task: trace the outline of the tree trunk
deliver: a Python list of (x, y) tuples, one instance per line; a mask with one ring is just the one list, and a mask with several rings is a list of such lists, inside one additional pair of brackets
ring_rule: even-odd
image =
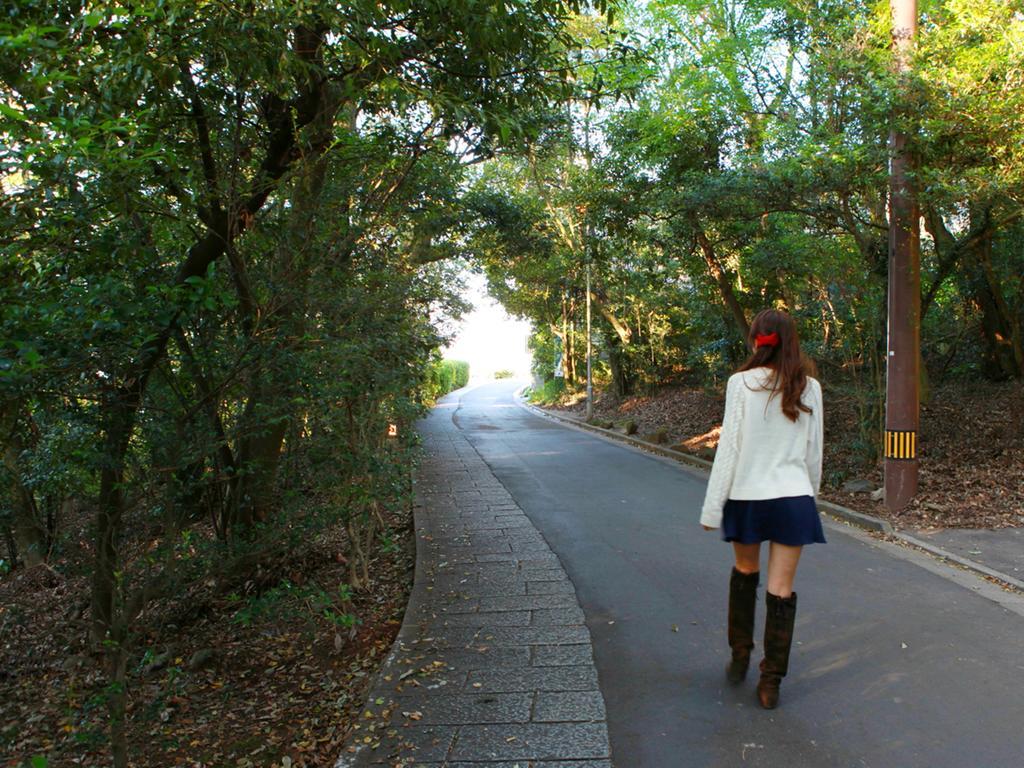
[(1006, 301), (991, 263), (992, 230), (988, 229), (965, 249), (964, 258), (967, 268), (965, 289), (981, 313), (981, 331), (986, 350), (985, 373), (987, 377), (997, 380), (1021, 377), (1024, 370), (1024, 352), (1022, 348), (1020, 322)]
[(562, 328), (560, 336), (561, 342), (561, 361), (563, 376), (563, 380), (566, 386), (572, 387), (573, 383), (572, 378), (572, 365), (571, 361), (572, 353), (572, 345), (569, 321), (568, 303), (565, 294), (563, 293), (561, 304), (562, 322)]
[[(170, 338), (179, 321), (180, 310), (146, 339), (120, 378), (121, 383), (108, 394), (102, 407), (104, 465), (100, 473), (100, 487), (95, 531), (96, 553), (92, 592), (92, 637), (100, 642), (109, 630), (114, 615), (115, 573), (118, 567), (117, 546), (123, 514), (123, 469), (130, 439), (150, 376), (164, 356)], [(203, 236), (192, 245), (172, 281), (175, 287), (183, 286), (191, 278), (205, 275), (210, 265), (222, 257), (232, 241), (250, 226), (281, 178), (295, 162), (294, 150), (297, 132), (311, 121), (318, 112), (325, 84), (311, 77), (308, 87), (292, 104), (279, 99), (268, 99), (267, 116), (268, 133), (266, 154), (247, 199), (229, 214), (223, 212), (212, 219)]]
[[(277, 470), (281, 448), (288, 425), (285, 412), (281, 411), (286, 389), (280, 383), (280, 375), (263, 370), (255, 371), (246, 407), (240, 420), (243, 433), (238, 451), (238, 463), (240, 472), (234, 485), (229, 505), (229, 515), (226, 530), (238, 533), (258, 522), (266, 521), (273, 509)], [(265, 382), (264, 377), (275, 379), (272, 383)]]
[(8, 559), (11, 569), (17, 567), (18, 557), (18, 550), (17, 545), (12, 528), (5, 524), (3, 527), (3, 533), (4, 541), (7, 547), (8, 555)]
[(570, 384), (570, 371), (568, 335), (567, 330), (564, 325), (560, 330), (556, 325), (552, 325), (551, 329), (553, 336), (558, 341), (558, 362), (562, 372), (563, 380), (567, 385)]
[(595, 307), (602, 316), (609, 324), (616, 335), (619, 342), (624, 345), (629, 343), (633, 334), (632, 330), (609, 309), (605, 293), (595, 289), (591, 291), (591, 299)]
[(720, 295), (725, 306), (728, 310), (737, 329), (745, 343), (749, 337), (750, 327), (744, 311), (735, 294), (732, 283), (732, 278), (722, 266), (716, 255), (714, 247), (702, 229), (698, 227), (696, 231), (697, 241), (708, 270), (718, 287)]
[(254, 371), (246, 407), (240, 420), (239, 475), (230, 506), (230, 525), (245, 527), (267, 519), (273, 509), (280, 453), (294, 409), (292, 402), (299, 389), (295, 368), (289, 364), (302, 349), (308, 309), (308, 289), (314, 254), (313, 244), (327, 168), (326, 150), (333, 135), (334, 120), (340, 106), (340, 91), (336, 87), (325, 90), (320, 111), (310, 125), (309, 148), (316, 161), (295, 179), (286, 231), (275, 256), (279, 277), (272, 307), (261, 320), (261, 334), (266, 335), (273, 329), (268, 366)]
[[(4, 451), (4, 464), (11, 479), (10, 492), (12, 506), (11, 537), (8, 545), (12, 552), (18, 552), (28, 568), (45, 561), (49, 548), (49, 544), (46, 527), (41, 519), (34, 494), (20, 482), (19, 459), (23, 446), (20, 435), (12, 434), (8, 441)], [(12, 566), (15, 561), (12, 554)]]
[(633, 377), (630, 370), (629, 361), (623, 347), (620, 337), (616, 334), (606, 334), (606, 345), (609, 364), (612, 376), (612, 387), (615, 397), (620, 400), (632, 394)]
[(567, 349), (568, 367), (568, 378), (567, 382), (570, 386), (575, 387), (577, 382), (575, 339), (575, 325), (570, 313), (570, 318), (568, 330), (568, 345)]
[(134, 426), (144, 380), (129, 389), (120, 388), (112, 394), (102, 408), (104, 425), (104, 463), (100, 475), (100, 487), (95, 528), (95, 562), (93, 572), (91, 596), (92, 614), (92, 640), (98, 644), (104, 641), (112, 627), (115, 615), (116, 585), (116, 574), (119, 569), (118, 547), (124, 510), (124, 467), (130, 436)]
[(38, 508), (33, 495), (27, 488), (16, 482), (16, 492), (13, 499), (14, 515), (13, 531), (16, 544), (26, 567), (32, 567), (45, 561), (48, 556), (49, 548), (47, 532), (39, 518)]
[(1014, 378), (1020, 378), (1024, 372), (1024, 342), (1022, 338), (1021, 319), (1018, 313), (1013, 310), (1005, 298), (991, 261), (992, 237), (990, 236), (980, 242), (975, 252), (1003, 332), (997, 335), (995, 340), (999, 345), (1004, 364), (1004, 369)]
[(3, 464), (10, 479), (9, 490), (12, 507), (11, 529), (9, 533), (8, 546), (11, 552), (12, 568), (16, 563), (15, 555), (19, 553), (26, 566), (30, 567), (39, 564), (47, 558), (52, 541), (52, 533), (43, 519), (34, 492), (21, 482), (21, 455), (27, 448), (25, 435), (30, 434), (33, 424), (21, 401), (14, 401), (0, 415), (0, 436), (3, 440)]

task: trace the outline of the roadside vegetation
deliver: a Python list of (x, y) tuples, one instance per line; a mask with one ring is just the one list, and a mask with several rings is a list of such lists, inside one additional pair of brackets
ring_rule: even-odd
[(433, 361), (429, 367), (425, 392), (427, 399), (432, 403), (445, 394), (465, 386), (469, 380), (470, 368), (468, 362), (443, 359)]
[(559, 377), (546, 380), (539, 387), (531, 386), (524, 393), (529, 401), (536, 405), (554, 405), (581, 400), (578, 396), (566, 400), (567, 395), (563, 380)]
[(468, 378), (467, 365), (435, 361), (461, 313), (461, 192), (468, 169), (488, 157), (527, 146), (537, 116), (568, 94), (576, 42), (567, 27), (579, 5), (553, 0), (504, 3), (306, 2), (22, 2), (6, 7), (0, 23), (0, 445), (0, 752), (2, 765), (332, 765), (362, 699), (368, 677), (397, 630), (411, 576), (411, 481), (417, 441), (413, 427), (429, 403)]

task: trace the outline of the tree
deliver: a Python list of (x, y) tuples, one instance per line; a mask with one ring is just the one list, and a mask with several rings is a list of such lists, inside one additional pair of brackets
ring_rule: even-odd
[[(20, 535), (68, 495), (94, 512), (92, 634), (107, 654), (115, 765), (127, 764), (124, 730), (128, 650), (134, 621), (151, 601), (213, 574), (228, 581), (269, 560), (302, 529), (281, 501), (298, 468), (281, 462), (296, 449), (315, 456), (329, 434), (345, 456), (336, 496), (344, 514), (367, 525), (349, 530), (365, 578), (374, 506), (394, 497), (402, 456), (379, 437), (387, 418), (412, 419), (432, 349), (440, 343), (430, 313), (459, 311), (436, 262), (457, 251), (444, 229), (455, 214), (462, 165), (522, 141), (532, 129), (525, 117), (565, 91), (566, 53), (575, 43), (565, 27), (575, 5), (547, 0), (490, 5), (456, 1), (441, 4), (371, 3), (330, 4), (88, 3), (20, 3), (2, 23), (3, 121), (4, 238), (0, 258), (5, 489), (20, 503), (14, 526)], [(48, 457), (60, 444), (60, 424), (76, 432), (77, 448)], [(154, 546), (144, 559), (129, 555), (152, 530)], [(317, 419), (317, 411), (337, 408), (345, 419)], [(49, 463), (50, 472), (33, 476), (32, 467)]]

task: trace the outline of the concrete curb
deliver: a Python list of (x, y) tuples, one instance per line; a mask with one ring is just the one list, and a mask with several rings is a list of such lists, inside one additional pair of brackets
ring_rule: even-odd
[(833, 517), (867, 530), (893, 536), (896, 531), (888, 521), (824, 500), (817, 500), (817, 506)]
[(895, 537), (913, 546), (923, 550), (935, 556), (949, 561), (982, 575), (1000, 582), (1024, 593), (1024, 582), (990, 568), (975, 561), (960, 556), (906, 533), (895, 531)]
[[(993, 579), (1014, 589), (1024, 592), (1024, 582), (942, 548), (921, 540), (911, 535), (897, 530), (886, 520), (827, 501), (817, 500), (817, 506), (831, 517), (867, 531), (894, 537), (910, 545), (988, 578)], [(710, 472), (712, 462), (674, 450), (665, 446), (652, 443), (615, 431), (589, 424), (577, 418), (544, 410), (527, 402), (523, 397), (524, 388), (515, 393), (515, 398), (521, 406), (538, 416), (598, 434), (677, 461), (703, 471)]]

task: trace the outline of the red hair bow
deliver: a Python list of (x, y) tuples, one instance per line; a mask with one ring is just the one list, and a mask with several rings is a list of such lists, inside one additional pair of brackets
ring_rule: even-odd
[(780, 342), (779, 336), (777, 332), (774, 332), (770, 334), (757, 334), (755, 337), (755, 348), (763, 346), (768, 346), (773, 347), (777, 346)]

